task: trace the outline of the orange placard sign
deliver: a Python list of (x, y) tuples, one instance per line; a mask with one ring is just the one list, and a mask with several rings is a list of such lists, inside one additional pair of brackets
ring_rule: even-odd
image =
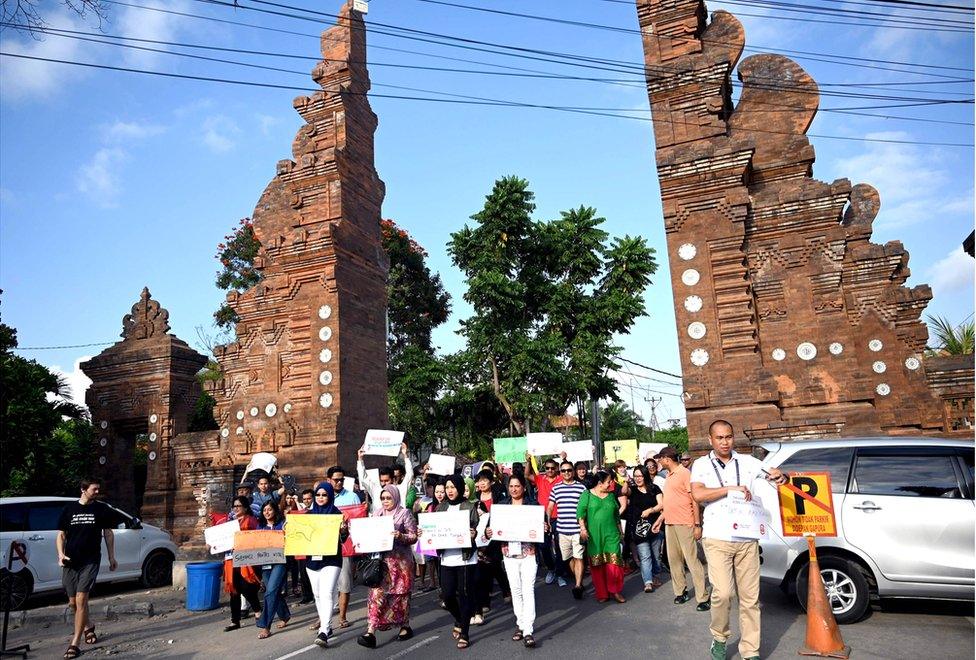
[(285, 544), (285, 531), (265, 530), (255, 530), (253, 531), (239, 531), (234, 534), (233, 567), (265, 565), (285, 562), (284, 548)]
[(778, 489), (782, 525), (784, 537), (795, 537), (811, 534), (821, 537), (837, 536), (836, 522), (833, 503), (830, 474), (826, 472), (809, 472), (805, 473), (791, 473), (789, 482)]

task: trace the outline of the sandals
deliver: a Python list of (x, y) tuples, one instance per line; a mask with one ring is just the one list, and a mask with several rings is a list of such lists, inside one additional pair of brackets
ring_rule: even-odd
[(66, 660), (70, 660), (78, 657), (81, 653), (81, 650), (78, 646), (70, 645), (64, 653), (63, 656)]
[(405, 626), (401, 628), (399, 633), (396, 638), (397, 641), (405, 641), (411, 639), (414, 635), (411, 626)]
[(520, 629), (516, 629), (515, 633), (513, 634), (512, 639), (514, 641), (522, 641), (524, 636), (521, 630)]
[(462, 629), (458, 626), (454, 626), (452, 629), (452, 635), (453, 639), (457, 640), (461, 637)]
[(266, 639), (270, 637), (271, 636), (271, 632), (267, 629), (263, 629), (259, 634), (257, 638), (260, 639)]
[(524, 646), (528, 648), (536, 648), (536, 643), (532, 635), (524, 635)]
[(462, 650), (467, 649), (470, 644), (467, 639), (463, 637), (459, 637), (456, 645), (457, 649)]
[(339, 625), (340, 628), (347, 628), (351, 626), (350, 622), (347, 620), (340, 620)]
[(287, 627), (289, 623), (290, 619), (286, 620), (283, 620), (278, 623), (277, 628), (279, 629), (283, 629)]
[(84, 632), (85, 643), (89, 645), (93, 645), (97, 643), (98, 639), (95, 631), (95, 627), (94, 625), (89, 628), (85, 629)]

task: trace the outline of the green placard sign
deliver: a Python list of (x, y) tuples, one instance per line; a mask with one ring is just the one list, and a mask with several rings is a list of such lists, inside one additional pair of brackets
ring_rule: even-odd
[(527, 441), (525, 436), (519, 437), (497, 438), (493, 440), (495, 460), (498, 463), (510, 464), (516, 462), (524, 462), (527, 449)]

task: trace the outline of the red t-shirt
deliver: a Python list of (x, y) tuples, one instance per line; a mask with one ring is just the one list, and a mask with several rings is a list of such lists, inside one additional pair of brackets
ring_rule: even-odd
[[(562, 480), (561, 476), (557, 475), (550, 480), (546, 475), (536, 475), (535, 484), (537, 492), (537, 499), (540, 505), (547, 507), (549, 503), (551, 491), (554, 485)], [(557, 514), (556, 508), (554, 504), (552, 517), (555, 518)]]

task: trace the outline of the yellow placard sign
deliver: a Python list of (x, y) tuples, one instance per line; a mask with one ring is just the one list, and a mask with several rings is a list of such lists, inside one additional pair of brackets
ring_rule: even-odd
[(833, 503), (830, 474), (826, 472), (809, 472), (805, 473), (791, 473), (789, 482), (778, 489), (783, 536), (788, 537), (795, 537), (811, 534), (821, 537), (837, 536), (836, 522)]
[(311, 556), (337, 555), (338, 548), (339, 528), (344, 517), (340, 514), (332, 515), (310, 514), (286, 515), (284, 552), (288, 556), (302, 555)]
[(611, 440), (603, 442), (604, 456), (604, 464), (612, 464), (619, 460), (624, 460), (630, 466), (638, 465), (638, 443), (636, 439), (626, 439), (624, 440)]

